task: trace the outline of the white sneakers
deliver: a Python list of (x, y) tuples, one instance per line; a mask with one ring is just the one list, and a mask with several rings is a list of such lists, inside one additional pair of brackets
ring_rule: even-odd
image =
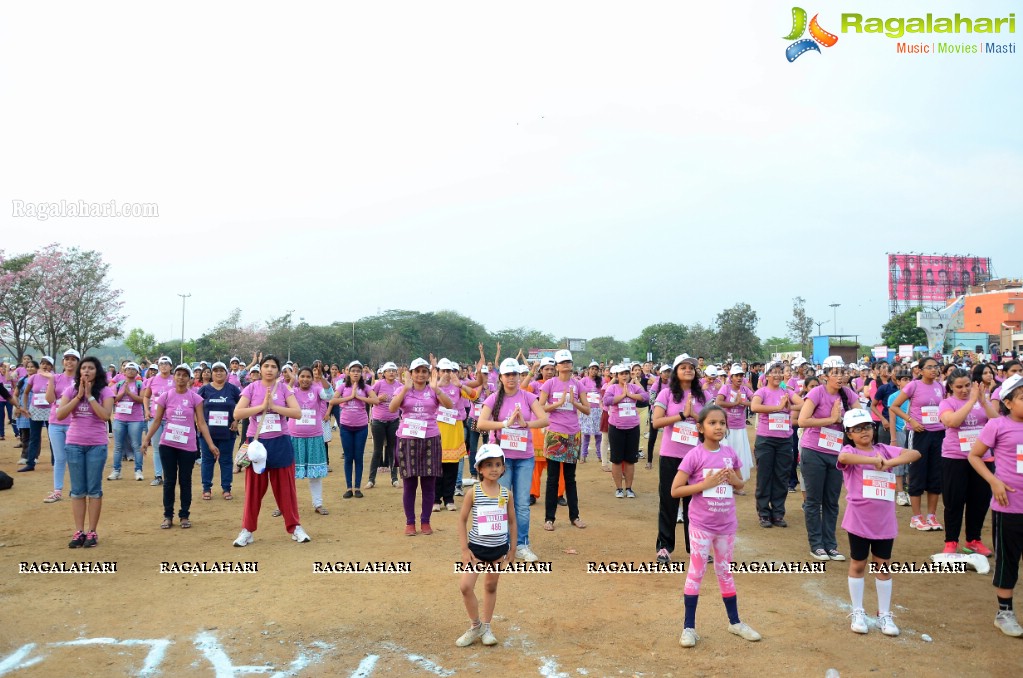
[(907, 492), (903, 491), (904, 492), (898, 492), (896, 496), (896, 504), (900, 506), (910, 506), (911, 502), (909, 496)]
[[(894, 622), (892, 612), (878, 614), (877, 626), (883, 634), (894, 638), (900, 634), (900, 630)], [(851, 619), (850, 628), (852, 632), (860, 634), (868, 634), (869, 628), (867, 617), (863, 609), (856, 609), (849, 615)], [(1023, 628), (1020, 633), (1023, 634)]]
[(242, 529), (233, 544), (235, 547), (244, 547), (254, 542), (253, 533), (245, 529)]
[(310, 536), (305, 532), (301, 525), (296, 526), (292, 535), (293, 540), (299, 543), (303, 543), (310, 542), (311, 540)]
[(486, 646), (491, 646), (495, 645), (499, 642), (496, 637), (489, 628), (488, 624), (482, 636), (482, 644)]
[(755, 642), (761, 640), (761, 635), (745, 623), (741, 622), (737, 624), (730, 624), (728, 627), (729, 632), (735, 635), (738, 635), (746, 640)]
[(121, 471), (115, 470), (108, 475), (107, 480), (112, 481), (121, 479), (122, 476)]
[(892, 613), (888, 612), (889, 613), (878, 613), (878, 625), (882, 633), (888, 636), (895, 637), (899, 635), (900, 631), (894, 622)]
[(993, 624), (1006, 635), (1013, 637), (1019, 637), (1023, 636), (1023, 629), (1017, 621), (1013, 610), (1002, 610), (997, 613)]
[(140, 471), (136, 471), (134, 475), (136, 481), (140, 481), (144, 480), (143, 473)]
[(456, 640), (456, 646), (461, 647), (467, 647), (473, 644), (477, 640), (483, 637), (484, 633), (484, 628), (482, 624), (480, 626), (472, 627)]
[(539, 560), (538, 556), (532, 551), (528, 545), (521, 545), (517, 547), (515, 555), (516, 559), (531, 563), (536, 562)]
[(699, 637), (694, 628), (684, 628), (679, 640), (680, 645), (687, 648), (695, 646)]
[[(235, 547), (244, 547), (254, 542), (254, 538), (253, 533), (245, 529), (242, 529), (233, 544)], [(293, 540), (299, 543), (304, 543), (312, 541), (310, 537), (300, 525), (295, 527), (294, 531), (291, 536)]]
[(860, 634), (867, 634), (869, 630), (867, 619), (864, 609), (856, 609), (849, 615), (851, 619), (850, 628), (852, 632)]

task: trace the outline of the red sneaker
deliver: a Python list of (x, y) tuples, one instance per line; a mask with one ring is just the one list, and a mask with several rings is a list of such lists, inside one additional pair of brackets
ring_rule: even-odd
[(423, 535), (432, 535), (433, 531), (429, 523), (422, 523), (420, 530)]
[(945, 542), (944, 548), (942, 552), (944, 554), (953, 554), (957, 552), (958, 548), (958, 542), (953, 541)]
[(414, 536), (417, 534), (416, 530), (415, 525), (406, 525), (404, 534), (407, 536)]
[(979, 540), (967, 541), (962, 551), (969, 553), (976, 553), (986, 557), (991, 557), (994, 553), (989, 549)]

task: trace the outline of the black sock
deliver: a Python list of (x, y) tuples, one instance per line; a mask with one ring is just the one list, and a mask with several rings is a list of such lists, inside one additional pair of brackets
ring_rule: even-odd
[(1011, 596), (1007, 598), (1003, 598), (999, 596), (996, 596), (998, 601), (999, 611), (1013, 611), (1013, 600)]

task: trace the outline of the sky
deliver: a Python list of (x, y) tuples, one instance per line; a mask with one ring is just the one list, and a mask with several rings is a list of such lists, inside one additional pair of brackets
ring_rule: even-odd
[[(1003, 17), (1020, 6), (1012, 2), (817, 0), (800, 4), (840, 41), (787, 62), (792, 2), (589, 2), (177, 3), (173, 9), (136, 3), (4, 3), (0, 12), (0, 246), (9, 255), (55, 243), (100, 251), (125, 302), (124, 332), (140, 326), (163, 340), (181, 336), (181, 294), (191, 294), (185, 308), (185, 337), (198, 337), (238, 306), (244, 322), (260, 322), (289, 312), (311, 324), (347, 321), (388, 309), (455, 310), (494, 330), (527, 325), (559, 336), (632, 338), (653, 322), (712, 323), (720, 310), (745, 301), (758, 312), (760, 337), (785, 336), (794, 296), (802, 296), (823, 333), (857, 334), (865, 344), (875, 342), (888, 315), (886, 252), (989, 255), (997, 276), (1023, 275), (1007, 235), (1018, 243), (1023, 197), (1021, 54), (896, 54), (896, 39), (840, 31), (841, 13), (888, 17), (954, 14)], [(156, 203), (157, 218), (34, 218), (17, 215), (16, 204), (63, 201)], [(912, 41), (980, 42), (976, 35), (905, 37)], [(1017, 43), (1017, 34), (990, 36), (1001, 43)]]

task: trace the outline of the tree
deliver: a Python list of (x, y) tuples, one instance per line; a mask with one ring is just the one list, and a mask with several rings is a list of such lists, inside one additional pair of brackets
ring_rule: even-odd
[(154, 335), (146, 332), (140, 328), (133, 328), (129, 333), (124, 343), (128, 350), (132, 352), (136, 359), (140, 359), (154, 360), (158, 357), (156, 353), (157, 342)]
[(587, 342), (587, 350), (585, 353), (590, 359), (606, 363), (619, 361), (624, 357), (630, 354), (630, 344), (625, 342), (620, 341), (610, 336), (591, 338)]
[(16, 361), (25, 353), (31, 341), (32, 329), (32, 319), (42, 282), (31, 266), (34, 254), (25, 254), (8, 257), (0, 250), (0, 342), (13, 356)]
[(121, 325), (124, 321), (122, 291), (111, 287), (108, 277), (109, 265), (103, 261), (101, 253), (94, 251), (83, 251), (72, 247), (64, 256), (60, 273), (66, 291), (60, 301), (66, 305), (68, 312), (66, 331), (67, 342), (84, 356), (89, 349), (100, 345), (108, 339), (122, 337)]
[(670, 362), (677, 355), (688, 350), (688, 337), (689, 331), (685, 325), (667, 322), (648, 326), (643, 329), (638, 337), (632, 340), (631, 344), (633, 357), (640, 357), (645, 360), (647, 353), (652, 353), (655, 361), (664, 362)]
[(763, 342), (763, 346), (765, 354), (776, 353), (781, 353), (801, 350), (803, 348), (797, 343), (793, 342), (786, 338), (778, 337), (770, 337)]
[(719, 313), (716, 320), (718, 339), (718, 355), (723, 358), (742, 359), (751, 359), (762, 356), (762, 347), (760, 341), (755, 332), (759, 317), (749, 304), (740, 303)]
[(882, 328), (881, 333), (882, 342), (889, 347), (896, 347), (901, 344), (926, 345), (927, 341), (924, 330), (916, 326), (916, 313), (923, 310), (922, 305), (905, 311), (892, 317)]
[(69, 287), (62, 274), (65, 267), (64, 254), (55, 244), (34, 253), (32, 261), (29, 265), (31, 271), (38, 281), (37, 301), (29, 317), (31, 335), (33, 344), (41, 349), (45, 355), (56, 356), (62, 352), (61, 348), (67, 344), (67, 329), (70, 318), (69, 308), (64, 302), (64, 297)]
[(801, 297), (797, 297), (793, 299), (793, 316), (792, 320), (787, 322), (789, 336), (793, 341), (797, 342), (803, 351), (808, 354), (811, 350), (810, 341), (814, 324), (814, 319), (807, 315), (805, 308), (805, 299)]
[(718, 354), (718, 347), (719, 337), (717, 332), (713, 328), (705, 326), (701, 323), (697, 323), (688, 327), (688, 331), (687, 346), (684, 351), (694, 357), (703, 356), (709, 359)]

